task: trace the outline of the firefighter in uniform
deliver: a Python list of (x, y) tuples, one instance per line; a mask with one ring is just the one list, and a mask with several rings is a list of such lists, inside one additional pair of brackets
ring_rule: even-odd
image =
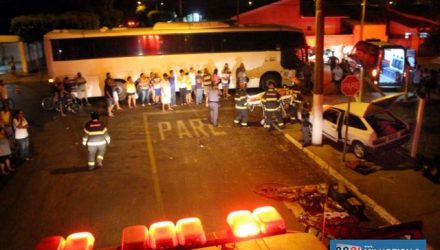
[(264, 94), (262, 98), (263, 107), (265, 123), (264, 124), (264, 128), (270, 128), (271, 126), (271, 120), (274, 114), (276, 117), (278, 126), (283, 129), (284, 125), (283, 118), (280, 109), (280, 95), (276, 90), (273, 83), (269, 83), (268, 85), (268, 89)]
[[(83, 145), (88, 147), (88, 164), (89, 170), (94, 170), (96, 165), (96, 167), (102, 167), (102, 163), (103, 161), (106, 148), (106, 145), (110, 143), (110, 137), (108, 133), (107, 129), (103, 123), (99, 119), (99, 114), (96, 112), (92, 112), (90, 121), (86, 123), (84, 130), (85, 133), (83, 137)], [(96, 159), (96, 164), (94, 163)]]
[(247, 104), (247, 100), (246, 83), (242, 81), (239, 84), (239, 89), (236, 91), (234, 99), (235, 101), (235, 105), (236, 115), (234, 121), (234, 126), (236, 126), (240, 125), (243, 127), (247, 127), (248, 115)]
[(299, 108), (301, 104), (302, 100), (301, 92), (297, 90), (291, 90), (292, 92), (292, 97), (290, 100), (288, 108), (288, 112), (290, 117), (290, 121), (292, 124), (297, 122), (298, 120), (298, 114)]
[(311, 134), (311, 125), (312, 125), (309, 119), (310, 119), (310, 110), (311, 106), (309, 102), (307, 100), (303, 105), (301, 112), (301, 119), (302, 117), (301, 126), (303, 141), (303, 147), (309, 146), (311, 143), (310, 132)]

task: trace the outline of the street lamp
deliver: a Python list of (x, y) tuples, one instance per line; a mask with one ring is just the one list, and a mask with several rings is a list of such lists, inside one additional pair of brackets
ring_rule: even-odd
[(365, 19), (366, 5), (366, 0), (363, 0), (362, 5), (361, 23), (360, 26), (360, 37), (359, 39), (360, 41), (363, 40), (363, 31)]

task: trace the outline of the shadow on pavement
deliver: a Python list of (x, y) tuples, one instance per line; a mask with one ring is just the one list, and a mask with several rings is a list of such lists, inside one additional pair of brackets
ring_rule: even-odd
[(50, 173), (53, 175), (61, 175), (72, 174), (86, 172), (90, 172), (88, 168), (88, 166), (72, 166), (74, 167), (65, 168), (61, 168), (52, 170)]

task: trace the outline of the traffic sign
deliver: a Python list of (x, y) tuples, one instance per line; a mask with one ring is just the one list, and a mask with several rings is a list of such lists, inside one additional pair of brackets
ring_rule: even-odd
[(347, 75), (342, 82), (341, 87), (341, 92), (346, 96), (355, 96), (356, 94), (360, 89), (360, 82), (358, 78), (354, 75)]

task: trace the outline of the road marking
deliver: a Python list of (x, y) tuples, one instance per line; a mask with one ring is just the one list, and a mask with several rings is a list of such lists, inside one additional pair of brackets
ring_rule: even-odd
[(164, 214), (164, 208), (159, 181), (159, 177), (157, 173), (157, 166), (152, 142), (148, 124), (148, 118), (146, 113), (143, 113), (144, 127), (146, 135), (146, 140), (148, 153), (153, 181), (153, 187), (157, 205), (158, 205), (159, 211), (162, 214)]
[(158, 122), (158, 126), (160, 137), (161, 140), (165, 140), (165, 136), (164, 132), (169, 131), (171, 131), (171, 123), (169, 122)]
[(193, 138), (192, 134), (190, 132), (187, 128), (182, 120), (178, 120), (177, 122), (178, 136), (181, 140), (184, 136), (187, 136), (189, 138)]
[[(204, 125), (201, 119), (190, 119), (189, 122), (197, 138), (198, 137), (202, 137), (202, 135), (206, 137), (209, 137), (209, 135), (204, 129)], [(200, 135), (199, 133), (200, 131)]]

